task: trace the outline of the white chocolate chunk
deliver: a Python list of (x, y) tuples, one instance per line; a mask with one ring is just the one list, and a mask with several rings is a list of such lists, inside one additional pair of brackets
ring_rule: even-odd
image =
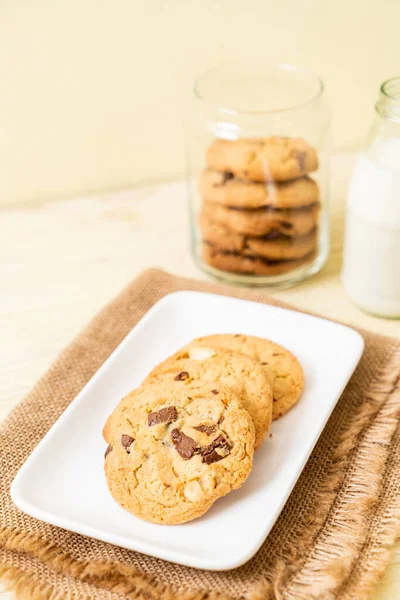
[(184, 490), (184, 494), (187, 499), (191, 502), (198, 502), (201, 498), (203, 495), (203, 491), (198, 481), (196, 480), (192, 480), (185, 486)]
[(216, 350), (212, 348), (206, 347), (193, 347), (188, 350), (188, 354), (190, 359), (199, 360), (204, 360), (210, 358), (215, 355), (216, 355)]

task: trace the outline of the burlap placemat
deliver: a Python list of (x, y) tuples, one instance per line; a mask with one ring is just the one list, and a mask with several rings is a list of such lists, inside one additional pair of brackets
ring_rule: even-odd
[(364, 600), (387, 564), (390, 549), (400, 533), (400, 446), (399, 424), (400, 402), (400, 342), (362, 331), (366, 345), (363, 357), (326, 427), (306, 467), (275, 526), (257, 555), (244, 566), (229, 572), (207, 572), (172, 564), (77, 535), (32, 519), (18, 510), (10, 500), (9, 489), (15, 474), (42, 437), (117, 345), (151, 306), (167, 293), (183, 289), (205, 290), (280, 305), (261, 293), (184, 280), (155, 269), (145, 272), (104, 309), (64, 352), (27, 397), (11, 414), (1, 428), (1, 492), (0, 569), (3, 580), (23, 598), (34, 600), (126, 600), (237, 600), (242, 597), (251, 600)]

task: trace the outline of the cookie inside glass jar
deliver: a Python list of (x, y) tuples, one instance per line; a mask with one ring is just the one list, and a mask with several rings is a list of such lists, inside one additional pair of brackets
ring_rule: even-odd
[(200, 268), (209, 275), (233, 284), (269, 287), (289, 287), (318, 272), (326, 261), (329, 249), (329, 192), (330, 112), (324, 96), (324, 84), (318, 76), (305, 68), (287, 64), (268, 64), (263, 63), (234, 65), (210, 70), (198, 78), (193, 87), (193, 118), (186, 119), (187, 175), (192, 256)]
[(206, 168), (201, 172), (199, 185), (202, 202), (199, 223), (202, 241), (202, 256), (206, 263), (219, 270), (242, 274), (275, 276), (290, 272), (313, 260), (317, 253), (320, 198), (319, 186), (311, 175), (318, 167), (318, 157), (315, 149), (300, 138), (276, 137), (267, 137), (258, 139), (214, 140), (206, 151)]

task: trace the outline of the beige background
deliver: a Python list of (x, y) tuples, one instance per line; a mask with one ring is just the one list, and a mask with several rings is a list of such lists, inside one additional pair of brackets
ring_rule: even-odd
[(334, 144), (337, 149), (354, 149), (361, 143), (371, 122), (378, 86), (387, 77), (399, 75), (400, 42), (397, 34), (400, 21), (400, 2), (393, 0), (246, 0), (2, 0), (0, 4), (0, 204), (23, 203), (86, 191), (122, 187), (147, 181), (167, 179), (180, 175), (185, 167), (181, 120), (182, 108), (195, 76), (208, 68), (226, 62), (257, 60), (294, 62), (312, 68), (324, 78), (334, 113)]

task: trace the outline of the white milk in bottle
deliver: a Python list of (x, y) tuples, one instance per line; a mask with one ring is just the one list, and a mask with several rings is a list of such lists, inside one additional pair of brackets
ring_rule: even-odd
[(400, 316), (400, 77), (388, 81), (381, 87), (381, 95), (376, 107), (378, 115), (365, 150), (358, 158), (349, 187), (348, 196), (344, 255), (342, 279), (346, 291), (353, 301), (363, 310), (381, 316), (395, 318)]

